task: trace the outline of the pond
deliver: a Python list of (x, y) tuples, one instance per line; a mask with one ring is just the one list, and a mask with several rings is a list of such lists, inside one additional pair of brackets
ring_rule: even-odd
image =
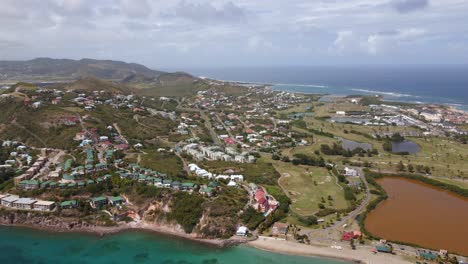
[(367, 151), (368, 150), (372, 150), (372, 145), (368, 143), (363, 143), (350, 140), (342, 138), (338, 139), (340, 140), (343, 148), (352, 151), (357, 148), (361, 148)]
[(406, 152), (410, 154), (414, 154), (418, 153), (420, 149), (419, 145), (412, 141), (408, 140), (405, 140), (401, 142), (392, 142), (392, 152), (397, 153)]
[(464, 255), (468, 255), (468, 230), (467, 226), (468, 220), (468, 198), (462, 197), (421, 182), (404, 178), (394, 177), (386, 177), (376, 181), (385, 189), (389, 197), (388, 199), (380, 203), (377, 208), (369, 213), (365, 221), (365, 225), (368, 231), (375, 235), (389, 240), (398, 241), (415, 244), (425, 247), (435, 249), (444, 249)]

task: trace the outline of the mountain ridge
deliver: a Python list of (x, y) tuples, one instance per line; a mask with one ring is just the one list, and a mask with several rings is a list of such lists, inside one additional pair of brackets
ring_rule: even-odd
[(149, 81), (157, 79), (161, 75), (171, 73), (151, 69), (141, 64), (112, 60), (101, 60), (85, 58), (79, 60), (67, 59), (56, 59), (44, 57), (40, 57), (31, 60), (19, 61), (0, 61), (0, 79), (31, 78), (35, 79), (46, 78), (64, 78), (77, 79), (87, 77), (94, 77), (102, 79), (123, 80), (132, 76), (140, 76), (140, 79)]

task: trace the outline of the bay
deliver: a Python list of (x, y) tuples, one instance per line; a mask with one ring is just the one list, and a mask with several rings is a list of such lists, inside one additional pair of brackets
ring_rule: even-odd
[(54, 233), (14, 227), (0, 227), (0, 263), (14, 264), (19, 263), (48, 263), (87, 264), (98, 263), (102, 264), (133, 263), (143, 263), (186, 264), (191, 263), (207, 264), (230, 263), (255, 264), (260, 263), (277, 264), (282, 263), (307, 264), (334, 264), (347, 263), (337, 260), (277, 254), (259, 250), (244, 245), (223, 249), (182, 239), (152, 233), (138, 232), (127, 232), (101, 237), (87, 234), (73, 233)]

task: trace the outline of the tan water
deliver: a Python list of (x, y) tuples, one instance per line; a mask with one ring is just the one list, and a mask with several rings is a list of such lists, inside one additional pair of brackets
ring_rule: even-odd
[(373, 234), (386, 239), (416, 244), (424, 247), (436, 249), (444, 249), (464, 255), (468, 256), (468, 199), (417, 181), (401, 178), (388, 177), (377, 180), (378, 182), (386, 191), (389, 197), (386, 201), (381, 202), (376, 209), (370, 212), (365, 222), (366, 228)]

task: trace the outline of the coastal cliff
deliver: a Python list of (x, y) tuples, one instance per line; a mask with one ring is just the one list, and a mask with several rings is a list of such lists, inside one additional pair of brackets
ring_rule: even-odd
[(229, 221), (227, 228), (221, 221), (216, 225), (211, 226), (211, 223), (221, 219), (210, 216), (209, 212), (202, 212), (199, 222), (194, 223), (192, 232), (187, 232), (183, 225), (179, 224), (172, 211), (174, 206), (172, 200), (168, 199), (163, 201), (153, 201), (147, 208), (140, 211), (141, 218), (139, 214), (133, 221), (109, 221), (109, 218), (100, 216), (105, 215), (105, 211), (95, 215), (89, 215), (84, 217), (74, 209), (62, 210), (49, 213), (17, 210), (0, 209), (0, 225), (7, 226), (13, 226), (30, 228), (54, 232), (78, 232), (94, 234), (101, 236), (126, 231), (136, 230), (152, 232), (175, 236), (221, 247), (224, 247), (246, 242), (248, 240), (241, 238), (232, 238), (231, 231), (234, 221)]
[[(77, 218), (69, 218), (59, 217), (53, 214), (48, 213), (47, 214), (27, 211), (0, 210), (0, 225), (13, 226), (21, 226), (54, 231), (60, 232), (71, 231), (76, 231), (91, 232), (95, 228), (103, 227), (102, 223), (97, 222), (93, 223), (86, 221), (81, 220)], [(95, 231), (98, 233), (100, 231)]]

